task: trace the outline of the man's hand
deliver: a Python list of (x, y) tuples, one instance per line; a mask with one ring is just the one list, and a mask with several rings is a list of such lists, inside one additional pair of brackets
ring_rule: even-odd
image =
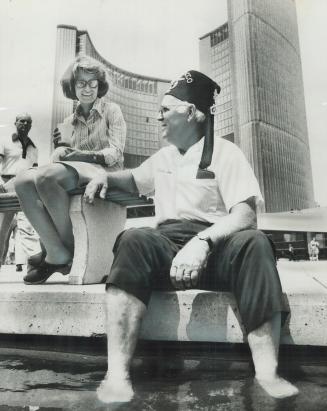
[(13, 177), (4, 184), (3, 185), (3, 189), (5, 190), (1, 192), (7, 192), (7, 193), (11, 192), (14, 193), (15, 191), (14, 183), (16, 178), (17, 177)]
[(88, 203), (93, 204), (95, 195), (99, 190), (100, 192), (100, 198), (105, 199), (106, 194), (108, 189), (108, 180), (107, 175), (104, 171), (104, 173), (92, 179), (87, 185), (84, 194), (84, 200)]
[(178, 289), (185, 289), (195, 287), (198, 283), (200, 274), (206, 264), (210, 249), (208, 244), (204, 241), (200, 240), (196, 237), (195, 237), (187, 243), (176, 255), (172, 262), (170, 273), (170, 278), (174, 287)]
[[(0, 193), (6, 193), (7, 191), (4, 186), (5, 183), (1, 177), (0, 178)], [(2, 156), (0, 156), (0, 159), (2, 159)]]

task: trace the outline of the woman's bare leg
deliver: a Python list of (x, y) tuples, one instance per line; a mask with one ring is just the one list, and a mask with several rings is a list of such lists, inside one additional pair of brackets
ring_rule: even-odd
[[(78, 178), (74, 170), (59, 163), (57, 163), (48, 167), (43, 171), (36, 175), (35, 183), (36, 189), (41, 200), (52, 220), (63, 244), (70, 252), (73, 256), (74, 248), (74, 240), (71, 220), (69, 215), (70, 201), (70, 197), (67, 191), (76, 188), (78, 183)], [(47, 257), (48, 262), (52, 262), (48, 259)]]
[(74, 171), (61, 164), (53, 164), (36, 169), (32, 169), (18, 176), (15, 183), (15, 189), (20, 200), (23, 211), (39, 235), (47, 252), (47, 262), (54, 264), (64, 264), (71, 261), (73, 253), (73, 238), (72, 227), (69, 215), (69, 197), (66, 191), (77, 186), (77, 178)]

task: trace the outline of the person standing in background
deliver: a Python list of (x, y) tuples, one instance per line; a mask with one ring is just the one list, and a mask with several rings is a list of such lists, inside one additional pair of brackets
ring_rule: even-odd
[[(17, 173), (38, 165), (38, 151), (35, 145), (28, 135), (32, 126), (32, 119), (30, 114), (26, 113), (21, 113), (16, 116), (15, 127), (16, 125), (16, 132), (7, 138), (3, 136), (0, 141), (0, 162), (2, 166), (0, 185), (0, 192), (14, 192), (14, 185), (13, 183)], [(23, 212), (17, 212), (17, 229), (15, 249), (16, 251), (16, 271), (22, 271), (22, 267), (30, 256), (38, 254), (41, 250), (38, 236), (25, 216)], [(0, 226), (0, 252), (1, 264), (5, 257), (3, 254), (6, 249), (6, 245), (9, 240), (10, 233), (10, 229), (15, 213), (9, 212), (1, 215)]]
[(313, 237), (308, 246), (309, 250), (309, 255), (310, 261), (318, 261), (319, 257), (319, 242), (315, 239), (317, 238)]
[(289, 261), (295, 261), (295, 252), (293, 247), (292, 244), (289, 244)]

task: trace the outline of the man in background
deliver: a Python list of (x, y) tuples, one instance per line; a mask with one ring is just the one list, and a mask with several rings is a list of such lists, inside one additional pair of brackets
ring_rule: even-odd
[[(30, 115), (26, 113), (17, 114), (15, 125), (17, 131), (8, 137), (1, 137), (0, 142), (0, 162), (2, 166), (0, 185), (0, 192), (14, 192), (13, 182), (16, 175), (20, 172), (38, 165), (38, 151), (35, 145), (28, 135), (31, 129), (32, 123), (32, 119)], [(30, 223), (22, 212), (17, 212), (17, 229), (15, 249), (16, 251), (15, 255), (16, 271), (22, 271), (22, 267), (26, 262), (28, 257), (37, 254), (41, 251), (38, 237)], [(15, 213), (13, 212), (9, 212), (0, 215), (0, 265), (5, 260), (5, 253), (11, 230), (11, 226)]]
[(292, 244), (289, 244), (289, 261), (295, 261), (295, 252), (293, 247)]

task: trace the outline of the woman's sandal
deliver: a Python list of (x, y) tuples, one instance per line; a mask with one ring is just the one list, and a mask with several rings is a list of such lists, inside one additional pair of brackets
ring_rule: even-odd
[(48, 263), (44, 260), (37, 266), (31, 267), (27, 274), (23, 279), (24, 283), (28, 285), (39, 284), (43, 284), (50, 276), (56, 272), (66, 275), (70, 273), (72, 263), (66, 264), (52, 264)]
[(46, 251), (42, 249), (40, 252), (29, 257), (27, 261), (28, 268), (28, 272), (30, 267), (32, 267), (33, 268), (38, 266), (45, 260), (46, 256)]

